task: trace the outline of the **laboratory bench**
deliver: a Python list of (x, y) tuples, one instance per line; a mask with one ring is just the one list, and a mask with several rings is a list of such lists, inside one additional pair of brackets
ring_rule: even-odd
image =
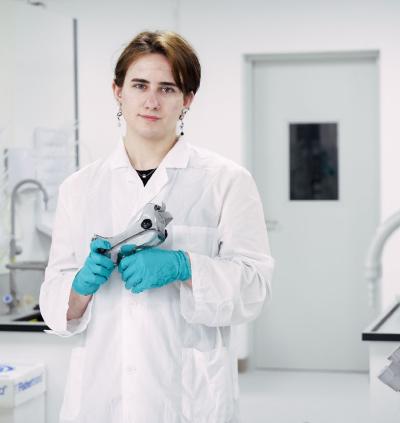
[[(29, 364), (44, 363), (46, 371), (46, 391), (44, 395), (45, 419), (46, 422), (57, 422), (67, 376), (71, 351), (75, 347), (81, 345), (82, 339), (80, 335), (69, 337), (60, 337), (43, 331), (48, 328), (42, 320), (39, 310), (32, 310), (31, 312), (19, 313), (12, 316), (0, 316), (0, 364), (15, 364), (22, 363)], [(4, 421), (5, 416), (0, 413), (0, 422)]]
[(19, 311), (10, 315), (11, 314), (6, 314), (0, 315), (0, 331), (25, 332), (42, 332), (49, 329), (49, 328), (44, 322), (38, 306), (35, 306), (32, 310), (24, 311)]
[(400, 392), (396, 392), (377, 378), (384, 368), (390, 364), (389, 357), (396, 349), (400, 347), (400, 300), (396, 300), (393, 304), (364, 330), (362, 334), (362, 340), (368, 342), (369, 350), (369, 372), (370, 382), (369, 386), (370, 392), (370, 411), (373, 422), (398, 423), (400, 420)]

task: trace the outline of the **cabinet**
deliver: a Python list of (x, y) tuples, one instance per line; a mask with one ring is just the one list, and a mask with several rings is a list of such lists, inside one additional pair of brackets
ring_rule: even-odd
[(388, 358), (394, 350), (400, 347), (400, 302), (396, 301), (392, 306), (367, 328), (365, 330), (362, 335), (362, 340), (368, 342), (369, 348), (370, 397), (370, 411), (373, 422), (398, 423), (400, 420), (400, 393), (393, 390), (378, 379), (378, 376), (384, 368), (390, 364)]
[(46, 393), (44, 393), (46, 422), (57, 422), (59, 411), (61, 406), (68, 368), (71, 349), (79, 344), (81, 340), (79, 335), (67, 338), (63, 338), (38, 331), (33, 332), (19, 331), (14, 331), (9, 326), (7, 331), (0, 330), (0, 362), (4, 363), (8, 362), (17, 363), (35, 363), (39, 362), (44, 363), (46, 367), (47, 385)]

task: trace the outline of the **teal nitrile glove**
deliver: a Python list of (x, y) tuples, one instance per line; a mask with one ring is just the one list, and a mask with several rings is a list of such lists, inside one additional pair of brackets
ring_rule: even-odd
[(119, 265), (121, 261), (124, 257), (128, 256), (136, 252), (136, 245), (134, 244), (126, 244), (121, 247), (117, 257), (117, 265)]
[(184, 281), (191, 279), (191, 272), (190, 261), (184, 252), (180, 250), (176, 251), (153, 248), (146, 249), (134, 252), (134, 246), (126, 245), (121, 248), (121, 254), (124, 255), (118, 267), (126, 288), (135, 293), (139, 293), (148, 289), (153, 288), (160, 287), (177, 280)]
[(103, 249), (107, 250), (112, 247), (108, 241), (101, 239), (97, 239), (91, 242), (90, 247), (91, 252), (87, 258), (84, 265), (75, 277), (72, 286), (73, 290), (82, 295), (91, 295), (98, 291), (100, 286), (106, 282), (110, 276), (115, 266), (112, 260), (105, 255), (99, 253), (97, 249)]

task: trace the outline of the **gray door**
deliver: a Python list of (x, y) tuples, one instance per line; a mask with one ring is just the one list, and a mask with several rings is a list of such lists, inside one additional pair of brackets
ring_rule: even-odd
[(359, 371), (368, 369), (367, 345), (361, 341), (361, 333), (372, 317), (368, 304), (367, 287), (363, 277), (363, 264), (368, 244), (378, 223), (379, 202), (378, 89), (377, 54), (353, 54), (345, 54), (265, 57), (251, 62), (252, 131), (251, 164), (263, 200), (273, 257), (277, 260), (272, 287), (272, 302), (263, 311), (254, 328), (255, 340), (255, 366), (269, 368), (349, 370)]

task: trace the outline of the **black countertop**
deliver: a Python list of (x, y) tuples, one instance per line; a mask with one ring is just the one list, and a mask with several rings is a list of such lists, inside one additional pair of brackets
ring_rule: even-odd
[(21, 314), (21, 313), (10, 315), (4, 315), (0, 316), (0, 331), (27, 332), (42, 332), (50, 328), (44, 323), (43, 319), (39, 310), (33, 310), (30, 312)]
[[(365, 329), (362, 335), (362, 341), (400, 341), (400, 302), (395, 302), (386, 312)], [(0, 316), (0, 331), (10, 331), (17, 332), (21, 331), (28, 332), (42, 332), (45, 330), (49, 330), (49, 328), (44, 322), (39, 310), (33, 310), (29, 313), (12, 315), (13, 316), (7, 315)]]

